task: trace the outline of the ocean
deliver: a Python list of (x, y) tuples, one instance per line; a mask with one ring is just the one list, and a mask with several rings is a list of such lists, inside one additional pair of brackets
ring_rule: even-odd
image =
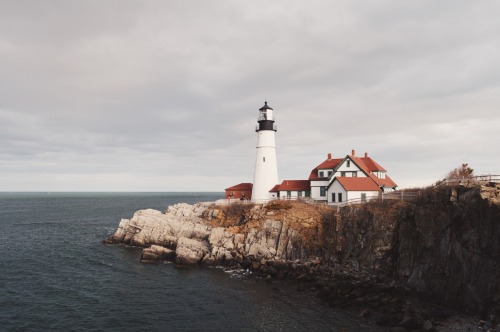
[(144, 264), (140, 262), (141, 249), (122, 245), (106, 246), (100, 242), (115, 232), (121, 218), (131, 218), (136, 210), (148, 208), (164, 210), (170, 205), (180, 202), (193, 203), (203, 201), (213, 201), (223, 197), (223, 193), (0, 193), (0, 331), (346, 331), (375, 330), (353, 313), (332, 309), (320, 301), (312, 290), (299, 291), (295, 284), (287, 282), (266, 282), (246, 273), (229, 273), (217, 268), (180, 268), (170, 264)]

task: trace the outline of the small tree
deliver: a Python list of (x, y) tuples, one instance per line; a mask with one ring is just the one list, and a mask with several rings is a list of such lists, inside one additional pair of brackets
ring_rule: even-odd
[(446, 178), (447, 179), (469, 179), (473, 177), (474, 176), (473, 172), (474, 170), (473, 169), (469, 167), (467, 163), (463, 163), (461, 166), (456, 168), (449, 172)]

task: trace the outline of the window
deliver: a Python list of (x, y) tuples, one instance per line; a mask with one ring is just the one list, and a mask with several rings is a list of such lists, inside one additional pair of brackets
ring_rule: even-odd
[(355, 171), (353, 172), (352, 173), (352, 177), (357, 177), (357, 172)]
[(319, 177), (322, 177), (320, 178), (324, 177), (324, 172), (323, 171), (319, 171)]
[(263, 162), (265, 162), (265, 157), (263, 157)]
[(287, 198), (290, 199), (291, 197), (291, 191), (287, 191)]
[(361, 200), (362, 202), (366, 202), (366, 193), (361, 193)]
[(310, 197), (310, 191), (305, 191), (305, 197)]
[(350, 167), (350, 160), (347, 160), (347, 164), (346, 167)]
[(342, 202), (342, 193), (338, 193), (338, 202)]
[(326, 188), (327, 187), (324, 186), (320, 187), (320, 195), (321, 197), (325, 197), (326, 195)]
[(345, 177), (346, 176), (346, 172), (342, 171), (341, 173), (341, 177)]
[(333, 171), (328, 171), (327, 176), (330, 177), (332, 175)]
[(298, 197), (302, 197), (303, 194), (302, 191), (298, 191)]
[(336, 198), (335, 193), (332, 193), (332, 202), (333, 202), (337, 201), (334, 199)]

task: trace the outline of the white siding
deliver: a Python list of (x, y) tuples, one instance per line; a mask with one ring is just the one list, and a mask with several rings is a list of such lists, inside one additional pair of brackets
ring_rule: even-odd
[(344, 202), (347, 198), (347, 193), (343, 187), (342, 187), (338, 181), (335, 181), (330, 187), (327, 192), (328, 202), (329, 203), (333, 203), (332, 197), (332, 193), (335, 194), (335, 203), (338, 203), (338, 193), (342, 193), (342, 199)]
[[(332, 173), (333, 175), (333, 169), (329, 168), (331, 169), (318, 169), (317, 174), (318, 177), (329, 177)], [(323, 172), (323, 176), (320, 176), (320, 172)]]
[(379, 194), (379, 191), (349, 191), (348, 194), (349, 198), (347, 199), (352, 200), (356, 200), (360, 201), (361, 199), (361, 195), (365, 192), (367, 201), (373, 198), (377, 198)]
[(290, 191), (290, 197), (288, 197), (288, 191), (280, 191), (280, 199), (296, 199), (298, 195), (297, 191)]
[(327, 180), (323, 181), (311, 181), (311, 198), (315, 200), (325, 200), (328, 198), (325, 196), (320, 196), (320, 187), (323, 186), (325, 187), (328, 186), (329, 181)]
[[(342, 161), (334, 175), (334, 177), (338, 177), (343, 176), (347, 177), (351, 177), (354, 175), (351, 173), (356, 172), (356, 177), (366, 177), (366, 174), (358, 167), (356, 165), (352, 160), (349, 159)], [(348, 168), (347, 165), (347, 161), (350, 161), (350, 165)], [(342, 172), (345, 172), (345, 175), (342, 175)]]

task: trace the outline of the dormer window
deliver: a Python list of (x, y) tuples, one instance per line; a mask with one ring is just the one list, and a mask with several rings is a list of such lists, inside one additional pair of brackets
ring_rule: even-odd
[(324, 177), (324, 171), (319, 171), (319, 176), (320, 178)]

